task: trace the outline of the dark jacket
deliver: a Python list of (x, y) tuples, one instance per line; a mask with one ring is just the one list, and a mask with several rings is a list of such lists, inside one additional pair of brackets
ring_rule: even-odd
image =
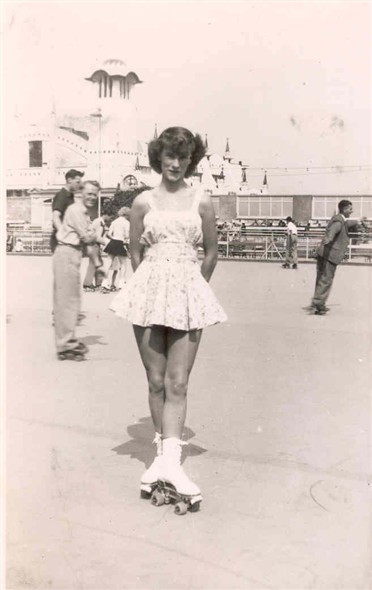
[(327, 226), (325, 234), (317, 251), (317, 255), (327, 260), (336, 265), (342, 262), (348, 249), (349, 241), (348, 227), (345, 220), (341, 214), (337, 214), (331, 218)]
[[(74, 203), (74, 195), (64, 187), (55, 194), (52, 205), (52, 211), (59, 211), (61, 214), (61, 220), (62, 222), (67, 208)], [(56, 237), (57, 231), (53, 224), (52, 233), (50, 239), (50, 246), (53, 253), (57, 245), (57, 241)]]

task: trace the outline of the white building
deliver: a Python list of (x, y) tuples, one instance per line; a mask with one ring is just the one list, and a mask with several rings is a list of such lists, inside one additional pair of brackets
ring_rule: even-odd
[(198, 166), (198, 174), (200, 181), (206, 189), (210, 191), (212, 195), (217, 195), (233, 193), (238, 195), (241, 194), (255, 194), (253, 195), (267, 194), (267, 187), (263, 187), (255, 188), (249, 187), (246, 178), (246, 172), (247, 166), (232, 156), (229, 144), (229, 139), (227, 139), (224, 154), (209, 151), (208, 139), (206, 136), (205, 143), (207, 149), (207, 153)]
[[(95, 179), (101, 183), (103, 196), (112, 194), (117, 187), (143, 185), (154, 186), (159, 180), (159, 175), (150, 169), (147, 153), (147, 144), (138, 138), (137, 125), (139, 114), (136, 107), (136, 87), (142, 83), (138, 74), (126, 66), (122, 60), (108, 59), (93, 66), (89, 76), (85, 78), (86, 90), (84, 109), (57, 112), (53, 106), (41, 121), (23, 121), (19, 115), (13, 116), (6, 143), (6, 180), (8, 211), (8, 221), (28, 221), (31, 225), (49, 229), (51, 225), (51, 201), (54, 194), (65, 182), (65, 173), (72, 168), (83, 171), (86, 179)], [(206, 137), (207, 154), (199, 164), (197, 172), (190, 180), (190, 184), (201, 183), (214, 197), (225, 194), (248, 194), (248, 188), (245, 178), (245, 167), (231, 155), (228, 139), (223, 156), (209, 151)], [(253, 194), (263, 194), (263, 189), (253, 189)]]
[(128, 175), (134, 175), (138, 183), (150, 181), (152, 173), (149, 167), (146, 152), (146, 146), (139, 141), (136, 129), (137, 113), (133, 97), (136, 85), (142, 83), (137, 74), (129, 69), (121, 60), (109, 59), (97, 67), (86, 80), (91, 84), (91, 97), (83, 111), (58, 113), (52, 108), (43, 121), (36, 124), (28, 124), (15, 117), (11, 137), (8, 142), (7, 152), (6, 184), (8, 190), (37, 189), (57, 189), (64, 184), (64, 174), (72, 167), (85, 172), (85, 178), (98, 179), (103, 187), (115, 187)]

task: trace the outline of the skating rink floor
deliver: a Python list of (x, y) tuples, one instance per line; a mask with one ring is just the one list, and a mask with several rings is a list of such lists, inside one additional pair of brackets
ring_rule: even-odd
[(78, 333), (90, 348), (89, 359), (84, 363), (56, 361), (51, 316), (52, 287), (51, 258), (45, 257), (7, 256), (7, 360), (6, 433), (7, 589), (115, 590), (220, 589), (296, 589), (352, 590), (372, 588), (370, 475), (371, 469), (371, 337), (372, 267), (339, 266), (329, 302), (331, 310), (327, 317), (309, 316), (302, 308), (310, 302), (315, 278), (314, 264), (301, 265), (298, 271), (283, 270), (279, 264), (220, 261), (211, 284), (230, 318), (227, 323), (206, 329), (190, 382), (185, 469), (202, 489), (204, 499), (200, 513), (176, 516), (171, 506), (155, 507), (139, 497), (139, 479), (153, 455), (153, 432), (148, 409), (145, 377), (130, 326), (107, 309), (112, 295), (83, 294), (84, 322)]

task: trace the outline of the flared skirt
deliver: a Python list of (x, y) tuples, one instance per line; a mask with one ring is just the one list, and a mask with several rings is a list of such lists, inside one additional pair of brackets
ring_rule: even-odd
[(208, 282), (202, 277), (199, 262), (191, 260), (176, 260), (150, 257), (144, 259), (135, 272), (117, 296), (112, 301), (109, 308), (119, 316), (126, 319), (133, 324), (146, 327), (154, 325), (168, 326), (174, 329), (186, 331), (201, 329), (226, 320), (227, 316), (218, 301)]

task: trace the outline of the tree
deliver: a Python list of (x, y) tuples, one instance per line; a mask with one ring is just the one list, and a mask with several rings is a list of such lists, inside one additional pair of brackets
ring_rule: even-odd
[(149, 190), (151, 188), (145, 185), (144, 186), (129, 188), (123, 191), (118, 189), (111, 200), (112, 205), (116, 213), (123, 207), (127, 207), (131, 208), (134, 200), (137, 196), (145, 190)]

